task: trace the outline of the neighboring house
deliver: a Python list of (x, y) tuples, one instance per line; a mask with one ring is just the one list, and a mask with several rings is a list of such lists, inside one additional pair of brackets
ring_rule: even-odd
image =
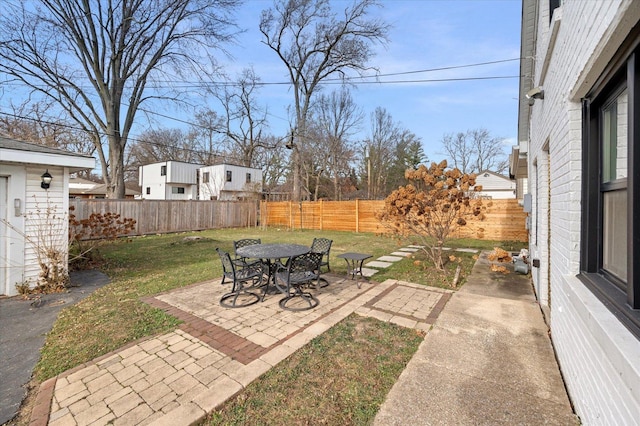
[[(69, 182), (69, 197), (72, 198), (97, 199), (103, 199), (107, 198), (107, 186), (103, 183), (98, 183), (88, 180), (76, 177), (70, 177)], [(129, 188), (125, 188), (125, 198), (128, 199), (139, 198), (140, 192)]]
[(640, 128), (640, 63), (640, 0), (579, 1), (523, 0), (518, 146), (513, 149), (510, 174), (529, 183), (522, 189), (531, 196), (529, 239), (533, 285), (550, 327), (552, 339), (571, 400), (583, 424), (638, 424), (640, 417), (640, 244)]
[[(68, 193), (69, 173), (94, 168), (96, 160), (92, 157), (0, 137), (0, 295), (17, 295), (16, 284), (28, 283), (33, 286), (36, 282), (40, 271), (37, 248), (46, 238), (50, 244), (57, 246), (66, 253), (68, 249), (68, 219), (69, 197)], [(51, 177), (49, 188), (43, 188), (43, 175)]]
[(485, 198), (496, 199), (515, 199), (516, 184), (515, 180), (512, 180), (507, 177), (491, 171), (486, 170), (477, 174), (476, 181), (476, 185), (482, 186), (482, 191), (478, 192), (477, 194)]
[(252, 168), (227, 164), (219, 164), (211, 166), (205, 166), (199, 169), (198, 173), (200, 185), (199, 186), (199, 199), (206, 200), (210, 199), (227, 200), (239, 200), (251, 198), (259, 198), (262, 192), (262, 169)]
[(194, 200), (198, 199), (197, 171), (202, 165), (176, 161), (165, 161), (141, 166), (139, 169), (139, 180), (142, 190), (141, 198), (152, 200)]
[(139, 170), (139, 179), (142, 190), (141, 198), (148, 199), (174, 200), (178, 199), (191, 200), (238, 200), (250, 198), (259, 198), (262, 191), (262, 173), (260, 169), (227, 164), (221, 164), (209, 166), (173, 161), (168, 161), (141, 166)]

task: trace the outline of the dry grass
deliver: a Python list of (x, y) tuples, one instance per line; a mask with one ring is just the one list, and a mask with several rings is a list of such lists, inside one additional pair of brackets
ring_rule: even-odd
[(423, 339), (424, 333), (353, 314), (312, 341), (250, 385), (240, 394), (228, 402), (220, 409), (209, 415), (202, 425), (363, 425), (370, 424), (387, 394)]

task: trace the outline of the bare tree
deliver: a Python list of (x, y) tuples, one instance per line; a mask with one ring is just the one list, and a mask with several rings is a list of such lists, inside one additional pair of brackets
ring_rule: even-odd
[(285, 66), (294, 91), (294, 122), (293, 131), (294, 143), (290, 144), (292, 148), (293, 200), (300, 201), (300, 165), (298, 148), (306, 143), (307, 131), (307, 121), (313, 95), (318, 91), (320, 83), (333, 76), (344, 77), (349, 69), (361, 72), (368, 69), (366, 64), (373, 54), (372, 43), (385, 41), (389, 27), (380, 21), (368, 18), (369, 9), (380, 5), (374, 0), (357, 0), (340, 14), (332, 11), (328, 0), (289, 0), (284, 2), (276, 1), (273, 7), (262, 12), (259, 28), (264, 37), (263, 42), (276, 53)]
[(206, 165), (213, 165), (220, 161), (224, 151), (225, 125), (224, 119), (217, 114), (214, 110), (208, 109), (204, 109), (196, 113), (194, 123), (190, 128), (188, 136), (192, 146), (196, 151), (196, 161)]
[(501, 138), (493, 137), (488, 130), (480, 127), (479, 129), (469, 130), (465, 133), (461, 133), (445, 135), (441, 142), (446, 154), (453, 163), (454, 167), (459, 169), (463, 173), (478, 173), (484, 170), (490, 170), (500, 173), (504, 173), (508, 168), (508, 158), (503, 148), (504, 144)]
[(267, 110), (257, 103), (257, 90), (260, 84), (260, 79), (252, 68), (243, 70), (234, 85), (224, 86), (224, 90), (217, 95), (226, 113), (224, 118), (223, 131), (229, 143), (227, 149), (241, 159), (243, 165), (251, 167), (255, 166), (255, 160), (257, 150), (268, 146), (263, 139), (267, 126)]
[(185, 132), (180, 129), (152, 129), (142, 133), (132, 145), (130, 155), (134, 165), (139, 166), (152, 163), (170, 160), (188, 162), (197, 162), (197, 152), (191, 144), (186, 136)]
[(347, 177), (351, 170), (351, 164), (355, 154), (353, 144), (350, 139), (357, 131), (363, 117), (361, 109), (356, 105), (347, 88), (343, 87), (340, 91), (334, 91), (329, 95), (321, 94), (314, 108), (314, 120), (326, 143), (324, 150), (324, 158), (326, 158), (325, 171), (333, 183), (333, 200), (341, 200), (341, 181)]
[[(42, 0), (33, 8), (28, 9), (22, 1), (20, 6), (7, 6), (0, 17), (0, 72), (23, 84), (35, 94), (53, 100), (93, 139), (110, 197), (123, 198), (125, 194), (124, 177), (124, 155), (128, 138), (138, 110), (142, 104), (154, 98), (175, 99), (162, 92), (151, 93), (147, 83), (158, 80), (173, 69), (179, 76), (186, 70), (198, 70), (197, 75), (207, 74), (206, 64), (213, 58), (195, 58), (196, 52), (208, 52), (230, 37), (227, 31), (230, 24), (228, 14), (235, 6), (238, 0), (159, 0), (155, 1), (135, 0)], [(107, 155), (102, 149), (106, 141)]]
[(286, 176), (286, 167), (289, 152), (285, 147), (284, 141), (288, 139), (287, 137), (283, 138), (278, 138), (271, 135), (267, 135), (262, 139), (268, 146), (267, 148), (258, 150), (256, 154), (255, 161), (258, 167), (262, 168), (263, 172), (263, 187), (266, 192), (275, 190), (284, 183)]
[(371, 115), (371, 137), (364, 142), (365, 148), (363, 171), (362, 175), (366, 176), (367, 182), (367, 198), (372, 199), (377, 199), (386, 196), (387, 181), (389, 177), (389, 172), (395, 162), (396, 148), (402, 136), (402, 132), (400, 128), (389, 113), (383, 107), (377, 107)]

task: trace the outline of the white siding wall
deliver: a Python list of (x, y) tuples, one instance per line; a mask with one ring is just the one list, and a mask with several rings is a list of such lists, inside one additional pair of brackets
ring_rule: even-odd
[[(161, 176), (161, 167), (166, 165), (166, 163), (155, 163), (153, 164), (145, 165), (140, 167), (139, 180), (141, 187), (141, 198), (159, 200), (165, 199), (166, 195), (166, 180), (167, 176)], [(147, 195), (147, 188), (149, 188), (150, 193)]]
[(499, 176), (492, 173), (478, 173), (476, 180), (476, 184), (481, 185), (483, 189), (480, 193), (480, 195), (493, 198), (494, 199), (504, 199), (515, 198), (516, 183), (504, 177)]
[[(68, 184), (68, 171), (61, 167), (49, 167), (48, 171), (53, 177), (49, 190), (41, 189), (41, 175), (45, 172), (45, 167), (38, 165), (26, 166), (25, 235), (26, 240), (25, 249), (25, 258), (24, 279), (30, 281), (32, 286), (36, 284), (40, 270), (38, 259), (38, 252), (42, 253), (43, 248), (55, 247), (67, 254), (68, 240), (68, 210), (69, 206), (68, 193), (63, 190)], [(42, 260), (47, 258), (41, 255)]]
[[(202, 173), (209, 172), (209, 182), (200, 184), (200, 199), (209, 199), (212, 197), (222, 200), (235, 200), (239, 198), (262, 192), (262, 170), (253, 168), (224, 164), (219, 165), (203, 167), (199, 171), (202, 180)], [(251, 183), (247, 184), (246, 179), (247, 173), (251, 173)], [(227, 171), (231, 172), (231, 182), (226, 181)]]
[[(544, 262), (551, 261), (551, 265), (544, 265), (534, 273), (536, 288), (543, 302), (548, 283), (546, 267), (550, 267), (551, 283), (551, 328), (553, 340), (572, 401), (584, 424), (637, 424), (640, 413), (640, 343), (627, 330), (575, 276), (579, 271), (581, 203), (581, 109), (580, 99), (593, 84), (591, 77), (597, 77), (616, 50), (605, 48), (611, 37), (625, 35), (638, 18), (636, 9), (630, 17), (628, 8), (636, 2), (629, 0), (581, 1), (565, 0), (562, 6), (559, 32), (544, 81), (539, 80), (549, 41), (548, 1), (538, 2), (541, 9), (534, 82), (545, 89), (545, 99), (536, 101), (532, 110), (529, 161), (529, 189), (535, 198), (533, 223), (538, 223), (538, 244), (531, 245), (532, 255)], [(551, 173), (551, 241), (549, 249), (545, 245), (548, 225), (543, 178), (538, 181), (538, 192), (533, 174), (535, 160), (539, 173), (544, 173), (546, 152), (542, 149), (548, 142)], [(530, 232), (537, 232), (533, 225)]]
[[(141, 197), (144, 199), (167, 200), (186, 200), (197, 199), (197, 172), (200, 165), (173, 161), (169, 161), (145, 165), (140, 168), (139, 179), (141, 183)], [(178, 188), (184, 188), (184, 193), (173, 193), (173, 187)], [(166, 167), (166, 175), (161, 174), (162, 167)], [(149, 194), (147, 194), (147, 188), (149, 188)]]

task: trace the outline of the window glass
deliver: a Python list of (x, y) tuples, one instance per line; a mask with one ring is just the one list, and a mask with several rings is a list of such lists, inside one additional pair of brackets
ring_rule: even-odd
[(609, 104), (603, 108), (602, 125), (603, 132), (602, 139), (602, 183), (610, 182), (627, 177), (627, 145), (628, 134), (627, 130), (628, 124), (627, 116), (628, 108), (628, 101), (627, 91), (626, 89)]
[(209, 183), (209, 172), (203, 172), (202, 177), (202, 183)]
[(246, 183), (251, 183), (251, 173), (246, 173)]
[(228, 170), (227, 172), (226, 170), (226, 180), (227, 182), (231, 182), (232, 180), (232, 171)]
[(622, 190), (605, 192), (603, 195), (603, 269), (625, 281), (627, 280), (627, 190)]
[(146, 187), (146, 194), (149, 195), (150, 193), (150, 187)]
[(172, 187), (172, 193), (175, 194), (184, 194), (185, 192), (185, 188), (183, 187)]
[(161, 166), (160, 175), (162, 176), (166, 176), (166, 166)]

